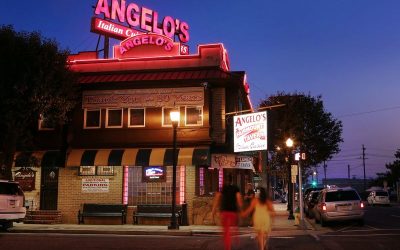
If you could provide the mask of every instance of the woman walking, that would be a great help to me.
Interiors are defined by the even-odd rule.
[[[268,198],[268,196],[264,188],[260,187],[258,197],[257,199],[253,199],[249,207],[244,211],[241,214],[242,217],[247,217],[253,210],[253,225],[254,229],[257,233],[258,244],[259,246],[259,250],[267,249],[267,245],[268,235],[271,230],[271,215],[274,215],[274,211],[272,203]]]

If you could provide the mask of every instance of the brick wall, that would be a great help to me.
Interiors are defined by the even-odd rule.
[[[58,202],[58,210],[61,211],[62,217],[62,223],[77,224],[77,214],[82,203],[122,203],[122,197],[123,167],[114,167],[114,176],[102,176],[101,178],[109,179],[109,192],[105,193],[82,193],[82,178],[93,178],[89,177],[78,176],[78,169],[66,167],[67,168],[60,168],[59,177]]]
[[[225,89],[223,88],[214,88],[216,89],[212,89],[212,121],[211,128],[212,126],[212,135],[211,133],[212,140],[219,144],[225,143],[226,132],[225,115]]]
[[[186,198],[186,202],[188,206],[188,220],[189,224],[193,224],[193,200],[195,196],[195,170],[196,170],[195,166],[186,166],[186,177],[185,181],[186,185],[186,195],[185,193]]]

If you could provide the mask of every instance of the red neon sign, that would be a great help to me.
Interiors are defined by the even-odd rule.
[[[105,18],[125,23],[132,27],[139,28],[142,30],[166,36],[166,37],[173,38],[175,34],[177,34],[181,42],[185,43],[189,41],[189,26],[186,22],[167,16],[162,20],[161,25],[159,25],[158,18],[158,12],[152,10],[145,7],[140,7],[134,3],[127,4],[125,0],[111,0],[111,6],[109,5],[108,0],[98,0],[95,9],[95,14],[98,15],[103,14]]]
[[[104,34],[113,38],[121,40],[141,34],[145,33],[144,32],[131,28],[115,23],[102,19],[96,17],[92,17],[91,30],[91,31],[95,33]]]
[[[141,34],[125,40],[120,44],[119,49],[120,54],[122,55],[130,49],[144,45],[153,45],[161,47],[166,51],[170,51],[173,49],[174,45],[173,41],[170,38],[163,36],[155,34]]]

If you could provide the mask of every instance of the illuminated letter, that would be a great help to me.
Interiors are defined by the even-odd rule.
[[[106,0],[98,0],[98,2],[95,10],[95,14],[98,15],[101,13],[103,13],[106,18],[110,18],[109,8],[108,5],[108,1]]]
[[[137,14],[140,10],[138,6],[135,4],[132,3],[128,5],[127,10],[127,20],[128,24],[134,27],[140,26],[139,25],[139,14]]]
[[[151,24],[151,22],[152,18],[151,18],[153,11],[144,7],[142,7],[141,18],[141,29],[146,30],[151,32],[152,31],[151,29],[152,27],[147,23]]]
[[[119,5],[119,1],[117,0],[112,0],[112,4],[111,19],[115,20],[116,19],[116,15],[118,15],[118,20],[121,22],[125,22],[125,9],[126,7],[125,0],[121,0],[121,6]]]
[[[162,28],[161,30],[158,26],[158,12],[154,11],[153,14],[153,32],[157,34],[162,35]]]
[[[120,46],[120,53],[121,55],[125,53],[127,50],[122,46]]]
[[[164,35],[170,38],[173,38],[175,31],[175,23],[172,17],[168,16],[164,18],[163,23],[163,29]]]
[[[164,39],[161,37],[157,37],[156,41],[156,45],[159,46],[163,45],[164,43]]]
[[[188,29],[189,31],[189,26],[186,22],[182,22],[180,25],[181,34],[179,34],[179,38],[182,43],[185,43],[189,41],[189,34]]]

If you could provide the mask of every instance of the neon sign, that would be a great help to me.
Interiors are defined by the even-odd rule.
[[[131,27],[137,28],[149,32],[165,36],[172,39],[176,33],[181,43],[185,43],[189,41],[189,25],[185,22],[178,19],[175,19],[170,16],[166,16],[159,25],[158,12],[152,10],[145,7],[140,7],[134,3],[127,4],[125,0],[111,0],[111,7],[109,4],[108,0],[98,0],[95,9],[95,14],[99,15],[103,14],[106,19],[110,19],[122,23],[126,23]],[[102,27],[103,31],[107,31],[116,34],[124,33],[124,29],[120,27],[117,27],[122,25],[120,25],[103,20],[102,24],[98,20],[98,28]],[[125,38],[133,35],[131,34],[125,34]],[[93,28],[93,20],[92,22],[92,30]]]
[[[153,45],[162,47],[165,51],[170,51],[173,49],[174,45],[173,41],[169,38],[164,36],[162,36],[155,34],[141,34],[125,40],[121,43],[119,47],[121,55],[133,48],[138,47],[144,45]]]

